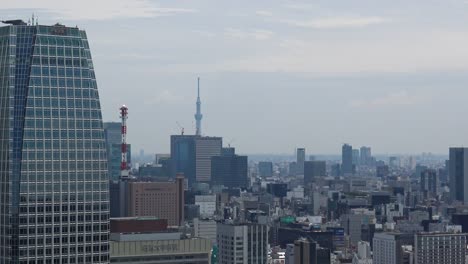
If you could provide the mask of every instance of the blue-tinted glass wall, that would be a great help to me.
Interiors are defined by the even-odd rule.
[[[121,172],[122,147],[121,142],[122,142],[121,127],[121,123],[117,122],[104,122],[104,132],[108,157],[108,174],[110,180],[115,181],[119,179]],[[131,165],[131,144],[127,144],[127,164]]]
[[[229,155],[231,156],[213,156],[211,159],[211,173],[212,177],[211,181],[212,185],[222,185],[226,187],[233,188],[237,187],[248,188],[248,156]]]
[[[41,26],[11,25],[0,28],[0,263],[108,263],[108,192],[107,159],[98,92],[86,33],[78,29],[61,26]]]
[[[196,182],[196,154],[195,143],[197,136],[193,135],[171,135],[171,174],[174,179],[177,173],[183,173],[186,179],[188,179],[189,186]]]

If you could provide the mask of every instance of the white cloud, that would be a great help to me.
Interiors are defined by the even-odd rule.
[[[381,17],[374,16],[370,17],[335,17],[321,18],[313,20],[307,20],[303,21],[295,20],[281,20],[285,23],[294,26],[299,27],[321,29],[348,28],[364,27],[366,26],[388,22],[389,20]]]
[[[359,99],[361,100],[354,100],[349,102],[349,106],[357,108],[369,108],[391,106],[406,106],[419,104],[429,102],[430,98],[426,95],[420,95],[410,94],[405,90],[400,91],[388,94],[382,97],[379,97],[367,100]]]
[[[271,31],[262,29],[256,29],[246,30],[231,28],[226,28],[224,32],[224,35],[230,38],[242,39],[246,39],[265,40],[269,39],[275,34]]]
[[[72,20],[105,20],[117,18],[148,18],[162,16],[168,16],[180,14],[197,12],[193,9],[166,7],[161,7],[148,0],[84,0],[74,1],[44,0],[40,1],[34,0],[22,0],[20,1],[6,1],[0,5],[0,10],[20,9],[29,10],[38,14],[45,13],[54,15],[55,19]]]

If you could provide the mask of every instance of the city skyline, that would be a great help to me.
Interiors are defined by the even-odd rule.
[[[310,153],[339,154],[341,143],[348,142],[354,146],[369,145],[375,153],[413,153],[430,152],[448,155],[448,147],[468,145],[468,126],[458,120],[458,116],[468,112],[468,107],[462,99],[468,97],[468,78],[464,73],[468,68],[468,60],[465,16],[468,6],[464,1],[415,1],[411,3],[396,0],[392,4],[358,1],[348,4],[336,1],[319,1],[315,3],[274,1],[250,3],[240,7],[227,2],[204,1],[160,3],[152,1],[103,1],[91,11],[83,9],[90,3],[86,1],[76,6],[51,0],[38,4],[34,1],[8,2],[0,7],[0,19],[21,18],[25,20],[34,12],[39,18],[40,23],[52,25],[58,22],[87,29],[94,51],[94,61],[102,96],[103,121],[118,121],[118,109],[123,103],[129,106],[128,139],[136,151],[143,148],[146,152],[169,153],[169,135],[179,133],[178,121],[185,129],[187,134],[195,134],[196,77],[203,79],[203,134],[211,136],[223,135],[226,142],[233,142],[239,153],[291,153],[295,147],[304,146]],[[138,47],[131,46],[134,41],[139,41]]]

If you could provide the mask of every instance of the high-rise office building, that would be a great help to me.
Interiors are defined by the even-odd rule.
[[[108,171],[109,179],[115,181],[120,179],[121,173],[122,144],[122,137],[121,132],[122,130],[120,122],[104,122],[104,133],[106,144],[107,153],[108,161]],[[131,145],[127,143],[127,163],[131,165]]]
[[[248,188],[248,156],[237,156],[239,155],[226,156],[222,156],[215,156],[211,158],[211,181],[212,185],[222,185],[226,187],[232,188],[239,187]]]
[[[259,161],[258,168],[259,176],[262,177],[269,177],[273,176],[273,164],[272,162],[262,161],[260,163]]]
[[[360,164],[360,153],[359,149],[352,149],[352,161],[354,166],[356,166]]]
[[[196,159],[196,182],[204,182],[209,183],[211,180],[211,161],[212,157],[221,155],[222,143],[222,137],[197,137],[195,141]]]
[[[450,194],[452,199],[460,201],[467,203],[468,201],[468,148],[449,148],[449,178]]]
[[[173,178],[179,173],[183,173],[185,177],[188,181],[189,187],[196,182],[196,158],[195,141],[196,135],[171,135],[170,139],[171,143],[171,174]]]
[[[360,164],[363,165],[370,165],[370,161],[372,160],[371,149],[370,147],[362,146],[360,149]]]
[[[305,157],[306,155],[305,148],[297,148],[296,152],[296,174],[299,175],[303,175],[304,173],[304,167]]]
[[[321,177],[326,176],[326,162],[324,161],[306,161],[304,164],[304,183],[307,184],[311,183],[316,177]]]
[[[414,252],[415,260],[415,264],[429,264],[452,263],[465,263],[465,256],[467,252],[467,241],[466,234],[458,233],[420,233],[415,235],[415,248]]]
[[[211,182],[211,158],[215,156],[220,156],[222,151],[222,137],[203,137],[195,135],[171,135],[171,152],[172,174],[173,178],[177,173],[183,173],[188,180],[189,187],[190,186],[197,182]]]
[[[106,144],[121,144],[122,140],[122,136],[121,133],[122,130],[121,126],[122,126],[121,122],[104,122],[103,124],[104,130],[104,134],[106,142]]]
[[[259,224],[252,224],[248,223],[244,224],[224,223],[217,223],[217,242],[219,250],[218,256],[219,263],[226,264],[262,264],[267,263],[268,253],[268,226]]]
[[[342,147],[342,157],[341,174],[345,176],[348,175],[352,175],[353,173],[353,155],[352,146],[347,144],[344,144]]]
[[[438,193],[438,187],[439,183],[437,175],[437,171],[433,169],[427,169],[423,171],[422,171],[420,175],[420,188],[426,198],[432,197],[436,197]]]
[[[107,163],[106,150],[98,91],[89,45],[85,31],[57,24],[53,26],[28,25],[20,20],[4,21],[8,25],[0,28],[0,216],[0,263],[109,263],[108,223],[109,209]]]
[[[180,226],[184,220],[184,206],[185,202],[184,193],[184,175],[178,174],[174,182],[128,182],[128,209],[127,216],[136,217],[146,216],[162,218],[168,220],[169,225],[174,226]]]

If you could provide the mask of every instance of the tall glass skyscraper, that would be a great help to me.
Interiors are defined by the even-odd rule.
[[[90,51],[85,31],[57,24],[53,26],[27,25],[21,21],[6,21],[6,26],[0,28],[0,263],[10,264],[43,263],[109,263],[109,210],[107,160],[99,98]]]

